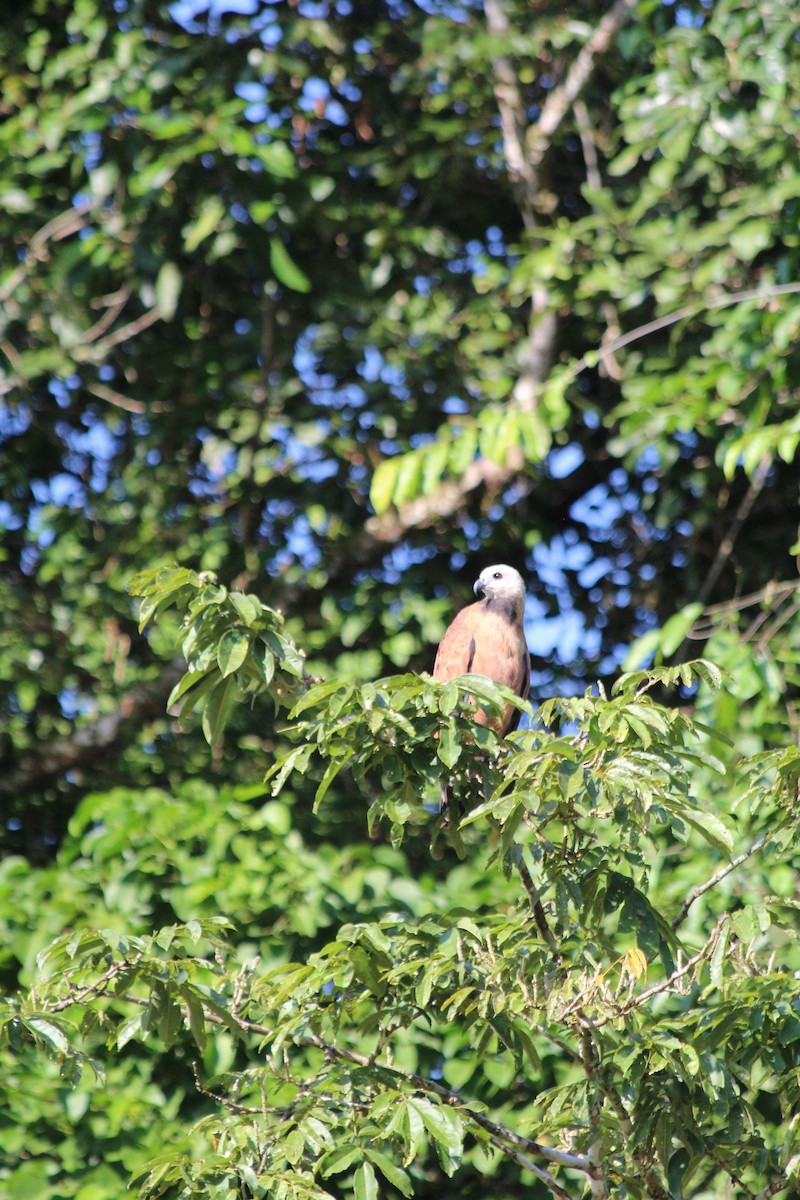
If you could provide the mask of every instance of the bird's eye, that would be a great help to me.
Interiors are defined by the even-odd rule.
[[[497,580],[501,579],[502,577],[502,573],[498,571],[494,573],[493,578]]]

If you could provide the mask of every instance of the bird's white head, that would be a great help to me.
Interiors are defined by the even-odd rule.
[[[517,570],[505,564],[496,564],[483,570],[474,585],[475,595],[483,596],[490,606],[506,610],[515,620],[522,621],[525,601],[525,586],[523,578]]]

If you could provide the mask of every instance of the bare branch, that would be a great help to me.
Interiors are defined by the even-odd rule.
[[[103,339],[86,347],[77,349],[74,354],[76,361],[83,362],[89,361],[94,362],[98,361],[113,347],[134,337],[161,319],[161,313],[157,307],[153,307],[134,320],[120,327]]]
[[[554,955],[560,959],[560,953],[557,943],[547,920],[538,891],[528,868],[524,861],[520,860],[518,864],[518,871],[529,901],[534,919],[540,935],[547,943]]]
[[[772,604],[776,598],[783,598],[787,595],[800,590],[800,580],[789,580],[780,582],[771,582],[754,592],[709,606],[705,610],[705,614],[718,614],[744,610],[755,605],[765,603]]]
[[[134,400],[111,388],[99,382],[86,383],[87,391],[101,399],[115,406],[132,413],[141,414],[146,411],[146,405],[141,401]]]
[[[733,519],[721,541],[698,598],[704,604],[710,595],[725,564],[732,553],[736,539],[754,503],[764,486],[771,464],[771,456],[765,455],[758,464],[749,487],[738,507]]]
[[[527,160],[535,168],[540,164],[550,145],[553,135],[588,82],[595,67],[595,60],[608,49],[631,9],[635,6],[636,0],[617,0],[600,22],[577,56],[563,82],[550,93],[542,109],[539,119],[528,132],[526,139]]]
[[[603,186],[596,147],[592,135],[591,120],[585,102],[580,98],[575,101],[573,109],[583,152],[587,182],[593,190],[599,192]],[[617,311],[610,299],[606,298],[601,301],[601,310],[606,326],[601,341],[601,348],[606,346],[620,335],[620,326]],[[600,366],[609,378],[620,382],[623,374],[612,351]]]
[[[758,839],[750,848],[727,863],[711,876],[708,880],[692,889],[686,896],[676,916],[672,922],[672,928],[676,930],[685,918],[694,902],[751,857],[762,849],[766,843],[767,839],[766,835]]]
[[[114,712],[100,715],[68,736],[56,738],[28,753],[0,764],[0,796],[15,796],[46,787],[60,779],[69,771],[97,761],[98,757],[118,749],[133,737],[142,725],[163,715],[167,697],[183,672],[183,664],[176,661],[167,665],[157,679],[139,686],[123,696]]]
[[[538,176],[527,157],[525,149],[525,139],[529,124],[524,100],[519,84],[518,74],[509,58],[503,55],[496,55],[491,59],[495,77],[494,92],[500,117],[507,170],[526,227],[531,228],[536,224],[533,211],[539,183]],[[508,38],[510,27],[503,0],[483,0],[489,34],[498,39]]]
[[[109,298],[105,313],[78,339],[81,344],[87,344],[95,342],[113,323],[122,311],[131,294],[129,288],[124,287]]]
[[[574,376],[624,347],[653,333],[658,332],[672,325],[705,312],[748,301],[772,299],[780,296],[800,293],[800,282],[755,288],[736,293],[729,293],[707,300],[699,301],[642,325],[615,339],[604,348],[598,351],[593,351],[583,357],[573,368]]]
[[[9,275],[0,291],[0,303],[6,303],[29,273],[34,263],[47,257],[47,242],[58,241],[77,232],[87,224],[91,212],[99,202],[95,200],[85,205],[71,207],[50,220],[36,232],[30,240],[24,261]]]

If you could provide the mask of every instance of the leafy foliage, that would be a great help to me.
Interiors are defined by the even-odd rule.
[[[220,918],[198,916],[147,934],[105,931],[83,923],[39,953],[35,988],[4,1013],[9,1052],[23,1052],[26,1038],[59,1062],[62,1075],[82,1087],[87,1069],[102,1078],[101,1047],[114,1056],[140,1041],[163,1056],[203,1058],[206,1073],[220,1052],[210,1049],[221,1035],[235,1050],[226,1067],[196,1081],[210,1108],[179,1141],[137,1168],[143,1196],[227,1194],[330,1195],[331,1186],[369,1196],[382,1186],[415,1195],[432,1172],[463,1179],[476,1170],[508,1187],[510,1166],[529,1173],[560,1196],[582,1178],[598,1189],[623,1186],[634,1194],[666,1194],[707,1182],[708,1164],[751,1187],[791,1186],[797,1149],[794,1121],[769,1112],[777,1088],[791,1110],[796,1100],[799,993],[791,979],[798,951],[793,890],[711,899],[737,862],[796,846],[795,795],[800,769],[796,751],[738,761],[737,819],[722,817],[718,797],[731,791],[730,767],[708,750],[709,732],[680,708],[664,708],[651,698],[654,687],[720,687],[720,672],[703,661],[620,677],[613,693],[545,703],[529,728],[503,743],[468,717],[470,702],[505,704],[507,693],[469,675],[447,686],[409,675],[358,687],[335,680],[309,685],[290,713],[294,746],[271,770],[273,795],[328,760],[314,803],[329,804],[333,782],[347,769],[375,821],[390,820],[395,844],[440,822],[420,785],[447,771],[464,807],[454,841],[463,855],[484,860],[482,897],[468,898],[456,867],[434,889],[406,880],[383,913],[364,911],[365,896],[307,956],[286,958],[287,941],[273,942],[265,927],[252,948],[228,946]],[[186,606],[186,636],[222,680],[237,675],[240,695],[251,691],[260,638],[251,636],[237,666],[218,656],[233,621],[258,619],[248,600],[185,572],[162,569],[136,581],[146,620],[173,603]],[[690,888],[701,845],[724,865]],[[252,829],[280,831],[272,799],[248,821]],[[119,836],[101,826],[91,837],[96,853]],[[174,887],[163,896],[178,913],[186,904]],[[90,829],[95,810],[89,806],[74,830]],[[184,682],[197,676],[198,664],[190,658]],[[281,660],[301,661],[287,642]],[[781,967],[766,966],[780,945]],[[280,686],[274,672],[261,688]]]
[[[163,3],[159,0],[38,0],[10,12],[1,32],[0,241],[0,747],[1,1195],[102,1200],[125,1195],[219,1198],[497,1196],[759,1197],[798,1191],[798,622],[797,527],[800,45],[790,2],[646,3],[523,4]],[[478,562],[512,561],[528,579],[533,701],[516,735],[503,741],[469,715],[511,698],[476,676],[440,685],[424,673]],[[454,797],[446,819],[437,810],[442,781]]]

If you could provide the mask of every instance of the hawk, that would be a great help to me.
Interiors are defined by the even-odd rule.
[[[474,591],[481,599],[460,611],[449,626],[440,643],[433,668],[433,678],[445,682],[467,673],[479,674],[509,688],[522,698],[527,699],[530,686],[530,659],[523,626],[525,584],[519,572],[504,563],[484,568],[474,586]],[[484,725],[489,724],[502,737],[517,727],[521,713],[509,703],[500,717],[491,719],[481,708],[474,713],[475,722]],[[447,786],[443,781],[441,786],[443,810],[447,804]]]

